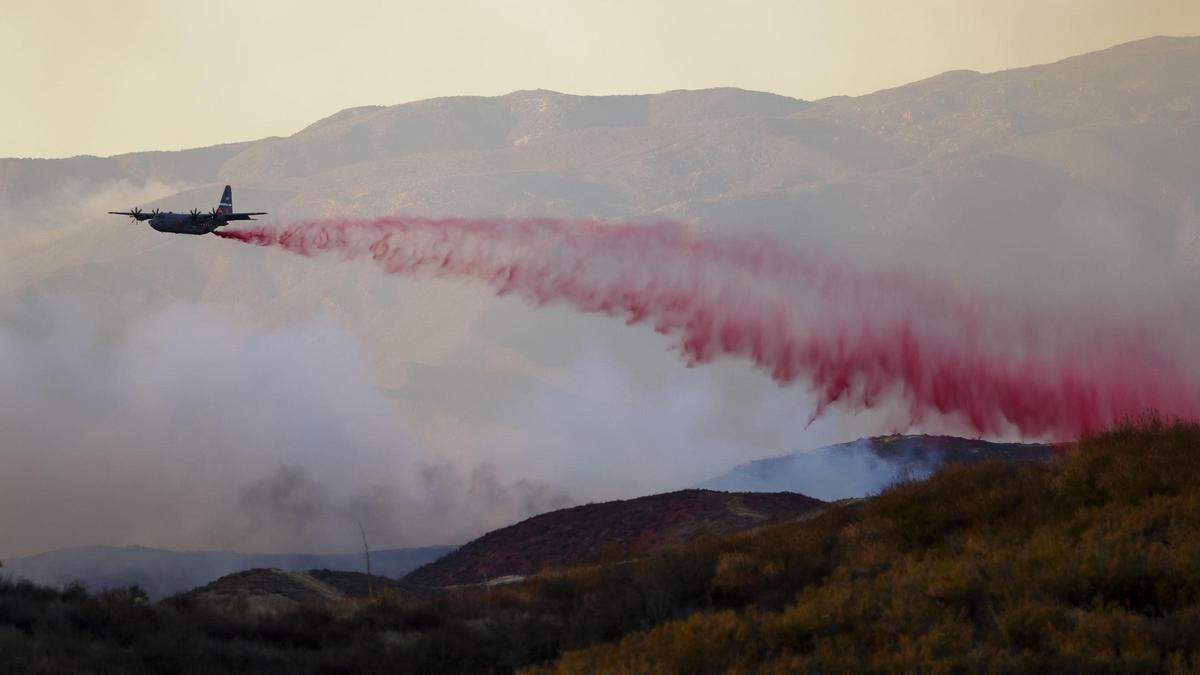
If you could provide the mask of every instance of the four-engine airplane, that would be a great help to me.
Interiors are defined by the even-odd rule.
[[[226,184],[219,206],[206,213],[195,209],[188,213],[163,212],[156,209],[147,214],[137,207],[127,212],[107,212],[111,214],[128,216],[136,221],[149,220],[150,227],[161,232],[198,235],[210,233],[231,221],[244,220],[254,220],[251,216],[268,214],[265,212],[234,213],[232,209],[232,196],[231,187]]]

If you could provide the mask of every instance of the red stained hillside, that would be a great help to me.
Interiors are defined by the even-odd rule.
[[[419,568],[404,578],[406,584],[426,586],[445,586],[483,583],[500,577],[533,574],[549,568],[598,562],[613,555],[631,557],[663,545],[706,535],[727,533],[797,516],[822,506],[825,502],[794,493],[730,493],[693,489],[633,499],[584,505],[543,514],[489,533],[463,546],[441,559]]]

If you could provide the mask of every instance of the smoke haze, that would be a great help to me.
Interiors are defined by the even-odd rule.
[[[181,549],[222,548],[259,552],[354,550],[361,521],[378,547],[460,542],[483,531],[572,501],[567,494],[524,478],[512,482],[493,465],[460,466],[452,458],[428,456],[412,445],[391,404],[371,385],[367,364],[359,345],[326,317],[276,332],[249,332],[195,306],[177,305],[134,322],[118,334],[107,334],[95,313],[71,298],[56,298],[30,306],[25,334],[0,329],[0,426],[4,431],[0,524],[7,556],[83,544],[142,544]]]
[[[941,458],[935,447],[925,454],[883,455],[875,451],[870,439],[860,440],[787,456],[759,461],[769,464],[769,474],[759,474],[754,463],[741,466],[723,475],[703,482],[697,487],[727,491],[797,491],[816,498],[829,501],[873,495],[898,482],[924,479],[941,465]]]
[[[890,432],[968,434],[981,422],[992,439],[1015,439],[1020,430],[988,412],[994,402],[1035,429],[1095,408],[1056,409],[1054,369],[1018,368],[1040,357],[1058,365],[1102,363],[1074,383],[1119,387],[1147,372],[1170,375],[1113,402],[1138,403],[1169,391],[1166,381],[1194,382],[1200,238],[1200,38],[1155,38],[1032,68],[992,73],[957,71],[864,96],[811,101],[739,89],[681,90],[652,95],[582,96],[538,90],[345,109],[286,137],[182,151],[52,160],[0,159],[0,531],[3,556],[86,543],[355,551],[360,521],[376,546],[455,542],[543,507],[684,488],[747,461]],[[824,386],[809,394],[810,369],[782,387],[753,365],[753,353],[725,359],[722,331],[685,344],[688,326],[660,336],[649,313],[640,327],[521,294],[494,297],[504,280],[381,274],[370,253],[349,264],[337,252],[303,259],[277,247],[236,246],[215,237],[172,237],[102,212],[133,207],[208,210],[229,183],[237,210],[269,211],[277,229],[309,219],[368,219],[391,214],[685,223],[685,229],[722,236],[768,233],[826,271],[847,269],[823,296],[710,256],[698,290],[738,311],[714,315],[710,326],[786,306],[828,346],[849,325],[847,345],[880,357],[815,371]],[[899,391],[883,391],[862,410],[868,377],[808,426],[808,413],[840,388],[840,368],[904,376],[897,322],[911,312],[914,343],[935,345],[932,360],[993,354],[999,367],[958,377],[980,407],[941,416],[936,386],[912,390],[931,404],[918,416]],[[697,288],[686,258],[646,248],[613,265],[617,253],[576,258],[595,274],[580,280],[590,285],[620,278],[641,289],[655,272],[670,278],[659,290]],[[986,400],[979,375],[1009,380],[1008,393],[1054,395]],[[944,348],[973,320],[975,352]],[[697,354],[715,359],[696,368],[681,367]]]

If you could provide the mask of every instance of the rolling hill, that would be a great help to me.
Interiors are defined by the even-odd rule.
[[[176,604],[193,604],[211,611],[247,615],[275,614],[292,611],[304,605],[319,605],[349,598],[366,599],[378,594],[403,592],[401,585],[393,579],[374,575],[368,580],[366,573],[320,569],[290,571],[271,568],[255,568],[224,576],[214,581],[171,598],[170,602]]]
[[[420,587],[442,587],[464,585],[487,585],[498,579],[522,578],[548,569],[601,562],[615,562],[643,555],[661,547],[704,536],[716,536],[800,516],[823,506],[823,502],[796,493],[740,494],[695,489],[625,500],[583,505],[536,516],[511,526],[492,531],[432,563],[420,567],[403,578],[404,584]]]
[[[55,588],[78,581],[93,590],[139,585],[152,600],[190,590],[231,574],[257,568],[277,568],[283,571],[325,570],[361,572],[365,566],[362,554],[250,554],[222,551],[182,552],[134,546],[93,546],[67,549],[3,561],[0,576],[29,580]],[[372,571],[379,576],[397,578],[452,551],[454,546],[372,551]]]

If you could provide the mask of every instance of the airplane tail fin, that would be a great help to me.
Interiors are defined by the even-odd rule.
[[[218,212],[225,214],[232,213],[232,193],[230,185],[226,185],[224,189],[218,209]]]

